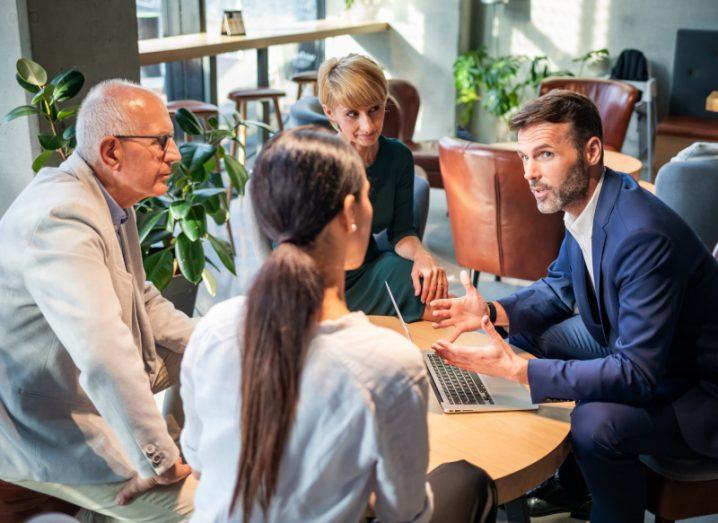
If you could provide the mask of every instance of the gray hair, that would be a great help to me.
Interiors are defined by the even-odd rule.
[[[76,136],[77,144],[76,149],[83,159],[93,165],[100,161],[99,145],[104,137],[116,135],[122,135],[141,134],[141,130],[132,115],[128,114],[122,100],[127,91],[140,90],[151,94],[164,104],[161,98],[154,92],[132,81],[120,79],[110,79],[99,83],[91,88],[84,99],[79,110],[76,123]]]

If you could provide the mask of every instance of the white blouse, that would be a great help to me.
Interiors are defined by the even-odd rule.
[[[363,313],[349,313],[338,320],[321,322],[310,344],[302,374],[295,420],[284,452],[275,494],[265,517],[258,504],[252,512],[251,522],[358,522],[363,516],[371,493],[376,492],[375,513],[382,522],[424,522],[430,519],[432,511],[431,491],[425,480],[428,463],[428,440],[426,416],[428,389],[425,370],[419,351],[407,339],[392,331],[372,325]],[[243,297],[226,301],[212,308],[194,331],[183,358],[180,384],[186,419],[181,441],[184,455],[193,469],[201,472],[192,522],[242,522],[241,503],[233,515],[228,513],[237,473],[240,448],[240,354],[245,304]]]

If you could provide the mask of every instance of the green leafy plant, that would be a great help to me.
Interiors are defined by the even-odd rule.
[[[552,76],[575,76],[570,70],[551,70],[547,56],[530,57],[523,55],[512,55],[491,57],[484,46],[461,54],[454,63],[453,68],[457,94],[456,103],[461,107],[460,116],[460,124],[466,128],[471,120],[474,108],[477,102],[491,114],[507,122],[511,115],[527,96],[534,96],[539,84],[546,78]],[[605,49],[589,52],[573,61],[581,64],[580,72],[583,72],[583,65],[607,57],[609,52]]]
[[[242,146],[238,138],[240,126],[252,125],[264,128],[271,132],[271,128],[260,122],[244,121],[235,113],[224,128],[220,127],[217,117],[208,118],[206,130],[202,122],[190,111],[181,108],[176,115],[176,122],[191,140],[180,145],[181,161],[173,166],[173,172],[168,181],[168,191],[164,196],[145,199],[137,205],[138,227],[147,278],[160,289],[165,288],[178,271],[192,284],[204,282],[210,294],[215,295],[216,281],[206,265],[217,267],[205,254],[208,247],[216,253],[220,261],[232,274],[236,274],[233,244],[211,234],[208,230],[208,217],[217,224],[227,226],[230,242],[232,237],[229,221],[229,200],[234,190],[243,195],[249,175],[243,164],[225,150],[224,143],[234,143],[236,148]],[[231,184],[228,189],[225,185],[220,170],[222,164]]]
[[[22,58],[16,62],[16,80],[21,87],[33,95],[31,104],[17,107],[8,112],[4,117],[4,122],[9,122],[19,117],[37,115],[41,116],[46,122],[49,132],[42,132],[37,136],[43,151],[33,160],[32,168],[35,173],[46,164],[52,156],[57,155],[63,160],[70,155],[75,146],[75,126],[74,119],[80,106],[74,105],[67,106],[63,104],[74,97],[81,89],[84,83],[84,76],[78,71],[74,69],[62,72],[48,82],[48,74],[42,66],[28,59]]]

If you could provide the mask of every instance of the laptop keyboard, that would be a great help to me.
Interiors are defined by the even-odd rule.
[[[438,377],[440,384],[449,402],[453,405],[458,405],[495,404],[477,373],[461,369],[451,365],[446,364],[438,355],[431,353],[427,355]]]

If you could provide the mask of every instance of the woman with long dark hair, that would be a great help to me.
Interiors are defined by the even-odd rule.
[[[258,273],[247,297],[231,299],[214,307],[197,326],[183,359],[181,379],[186,421],[181,443],[187,461],[201,477],[195,500],[194,521],[359,522],[373,493],[373,508],[381,521],[429,521],[432,512],[431,489],[425,482],[428,454],[426,415],[427,383],[420,353],[405,337],[372,325],[362,312],[349,313],[344,297],[344,271],[362,264],[370,232],[372,209],[368,197],[369,186],[361,161],[348,143],[325,131],[305,127],[279,133],[266,144],[255,164],[250,195],[259,226],[277,245]],[[476,494],[479,476],[482,488],[491,490],[490,479],[474,473],[468,487]],[[480,501],[478,511],[493,508],[493,499]]]

